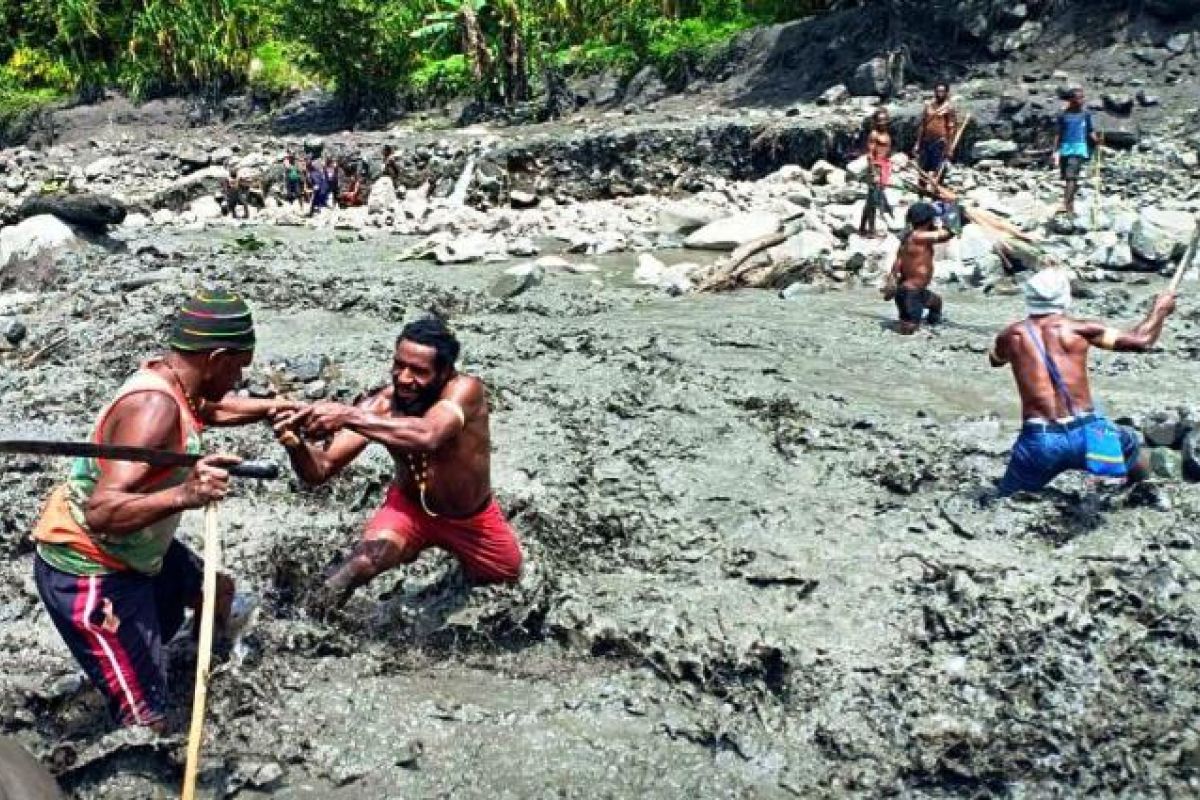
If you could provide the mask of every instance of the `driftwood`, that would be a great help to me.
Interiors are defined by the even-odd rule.
[[[741,284],[740,279],[753,269],[762,265],[752,260],[754,256],[787,240],[788,234],[784,232],[776,232],[750,241],[738,247],[725,259],[719,262],[698,282],[696,290],[702,292],[720,291],[736,288]]]

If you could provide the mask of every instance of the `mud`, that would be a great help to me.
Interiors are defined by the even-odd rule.
[[[254,304],[262,342],[248,389],[347,398],[382,381],[392,339],[404,320],[432,306],[450,314],[464,345],[464,368],[485,378],[492,394],[496,492],[525,543],[528,571],[518,587],[466,590],[451,560],[436,553],[362,591],[334,622],[308,620],[295,600],[354,539],[387,480],[388,458],[374,451],[329,488],[302,491],[293,480],[239,487],[220,513],[227,565],[266,599],[261,622],[214,676],[201,782],[206,797],[705,797],[1186,795],[1200,790],[1197,487],[1167,484],[1173,511],[1152,511],[1127,494],[1064,477],[1046,497],[983,503],[1015,435],[1016,398],[1007,372],[985,366],[990,333],[1020,311],[1018,297],[947,290],[949,325],[906,340],[887,329],[892,309],[869,289],[672,297],[630,286],[631,257],[605,258],[594,275],[550,273],[543,284],[509,301],[487,295],[497,267],[396,263],[396,240],[343,241],[324,231],[282,230],[259,234],[281,244],[253,251],[235,242],[238,232],[160,233],[120,254],[94,250],[66,258],[39,292],[0,294],[0,313],[24,319],[31,339],[0,371],[0,425],[39,423],[79,431],[140,357],[151,355],[174,302],[201,280],[237,284]],[[5,459],[0,502],[0,728],[40,757],[74,798],[172,797],[182,772],[183,740],[108,731],[96,693],[85,686],[35,598],[27,533],[62,465]],[[1200,335],[1186,301],[1156,354],[1100,356],[1096,388],[1116,416],[1189,406]],[[1152,286],[1098,287],[1080,312],[1131,319],[1144,312]],[[216,442],[242,453],[280,457],[264,427],[219,434]],[[178,641],[172,656],[180,727],[188,711],[193,653]],[[65,334],[67,343],[30,363],[27,355]],[[196,544],[200,520],[191,516],[183,535]]]

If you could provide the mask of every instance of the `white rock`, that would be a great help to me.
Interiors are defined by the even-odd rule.
[[[762,182],[769,183],[787,183],[795,181],[804,181],[807,177],[804,169],[798,165],[794,164],[786,164],[761,180]]]
[[[695,202],[683,201],[665,203],[658,211],[657,216],[658,230],[663,233],[669,233],[688,234],[720,218],[721,212],[715,207]]]
[[[778,231],[781,224],[779,217],[773,214],[748,212],[725,218],[708,224],[688,236],[684,243],[686,247],[694,249],[723,250],[732,250],[743,244]]]
[[[393,180],[388,176],[381,176],[374,181],[369,192],[367,202],[367,209],[372,213],[381,213],[392,210],[397,201],[397,196]]]
[[[870,164],[868,157],[863,155],[848,163],[846,167],[846,172],[853,177],[860,178],[867,174]]]
[[[159,209],[152,214],[151,221],[154,225],[166,225],[170,224],[175,220],[176,216],[170,209]]]
[[[436,261],[440,264],[455,264],[466,263],[481,260],[488,254],[491,242],[488,236],[480,234],[455,237],[435,249],[434,256]],[[518,265],[519,268],[527,265]]]
[[[1194,216],[1186,212],[1151,207],[1142,209],[1133,227],[1131,238],[1132,251],[1141,258],[1156,263],[1166,262],[1177,252],[1186,247],[1197,224]]]
[[[27,219],[16,225],[5,227],[0,231],[0,269],[20,263],[53,256],[59,252],[79,246],[79,241],[70,227],[53,215],[38,215]]]
[[[767,251],[773,265],[793,264],[798,265],[812,261],[824,254],[833,252],[835,241],[828,235],[812,230],[803,230]]]
[[[121,160],[113,156],[104,156],[90,163],[84,170],[85,177],[89,180],[95,180],[101,177],[107,176],[118,171],[121,165]]]
[[[15,193],[19,193],[27,187],[28,183],[25,177],[19,174],[15,174],[9,176],[5,181],[5,188],[10,192]]]
[[[1089,260],[1090,264],[1109,269],[1125,269],[1133,264],[1133,253],[1130,245],[1124,242],[1119,241],[1111,244],[1101,244],[1092,254]]]
[[[667,272],[667,267],[662,261],[649,254],[639,254],[638,263],[633,274],[633,282],[640,285],[658,286]]]
[[[559,256],[548,255],[537,259],[534,263],[542,268],[546,270],[562,270],[571,271],[572,264],[567,260]]]
[[[220,204],[216,198],[209,196],[203,196],[193,201],[189,207],[189,212],[198,220],[216,219],[222,216],[222,209]]]
[[[133,230],[141,229],[147,227],[150,223],[150,219],[144,214],[138,212],[134,212],[127,215],[122,223],[122,227]]]

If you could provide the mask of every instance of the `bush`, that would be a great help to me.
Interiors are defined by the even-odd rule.
[[[465,56],[461,54],[455,54],[446,58],[427,62],[415,70],[410,77],[410,86],[416,94],[427,97],[448,97],[468,94],[473,88],[471,69]]]
[[[252,89],[270,95],[278,95],[313,84],[313,80],[295,65],[299,59],[295,53],[296,46],[276,40],[271,40],[256,46],[248,68],[247,79]]]
[[[699,18],[679,20],[661,20],[655,25],[648,49],[648,59],[667,80],[675,80],[695,70],[704,59],[708,57],[738,33],[755,24],[753,20],[747,18],[729,21],[715,22]]]
[[[57,92],[68,92],[74,88],[76,80],[68,66],[45,50],[39,48],[17,47],[3,67],[0,81],[4,86],[32,89],[48,89]]]
[[[579,74],[588,75],[610,70],[623,74],[629,74],[636,70],[639,59],[633,48],[626,45],[605,43],[597,41],[590,41],[583,44],[562,50],[555,54],[553,60],[554,64],[568,74]]]

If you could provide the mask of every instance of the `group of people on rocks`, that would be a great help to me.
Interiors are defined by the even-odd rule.
[[[288,203],[307,206],[310,217],[325,208],[345,208],[361,206],[365,203],[369,177],[369,167],[362,158],[307,155],[300,159],[294,153],[287,153],[283,158],[285,198]]]
[[[311,594],[309,610],[321,616],[342,605],[354,590],[382,572],[413,561],[430,546],[456,555],[468,579],[477,583],[516,582],[523,557],[518,540],[493,497],[490,472],[489,404],[483,382],[456,369],[460,344],[445,320],[431,316],[407,324],[396,341],[387,384],[352,404],[240,397],[234,391],[251,363],[256,342],[252,313],[243,299],[226,291],[201,291],[177,310],[166,353],[142,364],[99,414],[93,429],[94,442],[201,454],[206,428],[269,422],[301,481],[314,486],[334,478],[374,442],[386,447],[395,464],[394,481],[354,552]],[[224,500],[230,488],[229,467],[240,460],[228,454],[205,455],[191,468],[159,468],[136,462],[79,458],[49,498],[33,533],[35,585],[53,624],[121,724],[164,728],[169,705],[164,647],[182,627],[187,609],[198,609],[202,596],[202,562],[175,537],[182,512]],[[239,624],[233,581],[221,576],[213,609],[220,630],[234,630]]]

